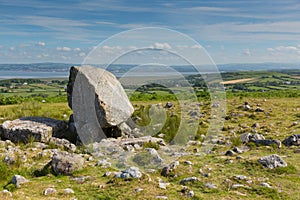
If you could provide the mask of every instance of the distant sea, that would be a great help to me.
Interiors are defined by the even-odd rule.
[[[21,78],[67,78],[68,76],[68,72],[42,72],[24,71],[4,71],[0,70],[0,80],[6,79]]]
[[[39,78],[68,78],[69,74],[69,72],[43,72],[23,71],[5,71],[0,70],[0,80],[6,79],[21,78],[34,78],[38,79]],[[149,73],[135,72],[136,73],[130,73],[125,75],[128,76],[138,77],[153,76],[168,76],[177,75],[181,73],[169,72],[153,72]],[[194,72],[185,72],[181,74],[184,75],[188,75],[197,74]],[[121,77],[125,74],[123,73],[115,73],[113,72],[114,75],[118,77]]]

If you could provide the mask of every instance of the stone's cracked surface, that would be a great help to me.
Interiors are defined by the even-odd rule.
[[[25,117],[27,118],[22,118],[11,121],[5,121],[2,125],[2,137],[3,137],[12,141],[13,142],[22,142],[26,143],[30,141],[28,140],[34,139],[34,141],[41,142],[48,142],[52,136],[56,136],[60,132],[66,130],[67,126],[65,122],[62,121],[49,118],[41,117]]]
[[[74,120],[76,125],[76,129],[79,134],[80,138],[85,145],[93,142],[97,142],[106,137],[117,137],[121,136],[119,131],[113,132],[115,131],[109,130],[114,127],[118,130],[117,126],[128,119],[132,114],[134,110],[122,86],[115,76],[106,70],[89,66],[73,66],[70,70],[69,82],[67,90],[68,102],[74,113]],[[108,131],[102,129],[109,129]]]

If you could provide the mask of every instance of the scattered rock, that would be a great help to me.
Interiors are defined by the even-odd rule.
[[[234,147],[233,150],[234,152],[240,154],[244,152],[243,150],[237,147]]]
[[[179,161],[176,161],[172,163],[168,166],[165,166],[162,170],[161,175],[167,177],[168,175],[169,177],[171,173],[174,172],[174,171],[177,167],[179,165]]]
[[[89,176],[82,176],[80,177],[70,177],[70,180],[75,181],[78,183],[82,184],[83,183],[92,178]]]
[[[264,112],[264,110],[262,108],[258,107],[255,109],[255,112]]]
[[[300,146],[300,134],[296,134],[292,135],[288,137],[282,142],[284,145],[289,147],[290,146],[294,146],[292,145],[299,146]]]
[[[144,190],[143,188],[139,188],[135,189],[135,192],[138,193]]]
[[[96,165],[97,166],[101,166],[102,168],[106,168],[111,167],[111,163],[106,160],[99,160]]]
[[[22,142],[26,143],[33,139],[34,141],[41,142],[48,142],[52,136],[54,136],[59,135],[62,131],[66,130],[67,126],[65,122],[62,121],[49,118],[41,117],[24,117],[26,118],[22,118],[11,121],[5,121],[2,126],[3,130],[3,137],[12,141],[13,142]]]
[[[3,196],[7,196],[11,198],[13,197],[11,196],[13,196],[11,192],[5,189],[3,190],[2,190],[1,194],[2,192]]]
[[[154,198],[159,199],[168,199],[168,197],[167,196],[163,196],[159,195]]]
[[[287,165],[287,163],[279,156],[275,154],[267,156],[266,156],[259,159],[258,162],[262,164],[265,167],[271,169],[279,167],[286,167]]]
[[[53,143],[56,146],[65,150],[67,150],[71,152],[75,152],[76,150],[76,146],[67,140],[66,139],[62,139],[53,137],[49,140],[49,143]]]
[[[74,194],[74,190],[70,189],[71,188],[67,188],[63,190],[63,194]]]
[[[170,102],[168,102],[165,104],[165,108],[170,108],[174,106],[174,104]]]
[[[185,178],[180,181],[180,185],[184,185],[189,182],[194,182],[198,181],[198,178],[196,177],[187,177],[189,178]]]
[[[273,188],[270,186],[270,184],[263,182],[260,184],[260,186],[269,188]]]
[[[188,165],[192,165],[194,164],[190,161],[185,161],[184,164]]]
[[[57,174],[62,174],[69,175],[78,170],[82,169],[84,164],[84,158],[81,156],[77,154],[72,154],[67,152],[61,151],[63,152],[58,152],[53,155],[51,163],[53,171]]]
[[[29,180],[28,180],[22,176],[20,175],[14,175],[12,178],[11,183],[12,183],[18,188],[23,184],[29,182]]]
[[[127,178],[125,179],[132,178],[140,178],[142,177],[142,173],[140,171],[137,167],[131,167],[125,170],[123,170],[120,172],[115,174],[115,178]]]
[[[206,183],[205,186],[206,187],[210,189],[217,189],[217,186],[215,184],[211,183]]]
[[[160,179],[159,182],[159,188],[164,189],[166,189],[169,184],[170,186],[170,183],[164,182],[164,181]]]
[[[111,130],[105,131],[104,129],[101,133],[101,129],[115,127],[128,119],[132,114],[134,110],[121,84],[113,74],[105,70],[88,66],[73,66],[70,70],[69,80],[67,88],[68,101],[69,107],[73,110],[74,119],[78,133],[85,133],[87,137],[82,137],[85,135],[80,135],[80,138],[84,144],[88,144],[92,142],[98,142],[104,138],[103,132],[108,137],[117,137],[122,135],[111,135],[116,133]],[[96,133],[98,141],[90,141],[96,139],[90,136],[95,136]],[[96,116],[95,119],[92,117]],[[88,121],[91,123],[86,123]],[[98,125],[99,122],[100,128]]]
[[[235,175],[234,178],[239,180],[243,180],[247,179],[247,176],[241,175]]]
[[[267,140],[256,140],[254,141],[257,146],[270,146],[275,145],[278,147],[276,148],[281,148],[281,141],[279,140],[269,139],[265,139]]]
[[[233,189],[242,188],[246,187],[242,184],[233,184],[231,187]]]
[[[56,193],[57,193],[56,189],[52,188],[47,188],[44,192],[44,194],[45,196],[52,195]]]
[[[224,154],[227,156],[234,156],[235,154],[235,152],[231,150],[229,150]]]

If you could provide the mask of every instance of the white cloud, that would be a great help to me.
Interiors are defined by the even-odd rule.
[[[154,44],[150,46],[150,48],[157,49],[171,49],[171,46],[167,43],[159,43],[158,42],[154,43]]]
[[[10,47],[9,49],[10,51],[14,51],[15,49],[15,47]]]
[[[199,45],[194,45],[190,47],[193,49],[199,49],[203,48]]]
[[[243,54],[247,56],[251,56],[251,52],[250,49],[243,49]]]
[[[187,10],[194,11],[210,12],[224,12],[233,11],[233,10],[229,8],[217,7],[200,6],[199,6],[197,7],[187,8]]]
[[[82,52],[78,54],[80,55],[78,56],[82,57],[86,56],[86,53]]]
[[[67,47],[57,47],[56,50],[59,51],[63,51],[68,52],[72,50],[71,48]]]
[[[40,41],[36,44],[39,46],[45,46],[47,44],[44,42]]]
[[[73,51],[77,51],[77,52],[82,50],[79,48],[74,48]]]

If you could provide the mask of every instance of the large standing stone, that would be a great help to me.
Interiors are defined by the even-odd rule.
[[[134,110],[122,86],[115,76],[109,72],[102,69],[89,66],[85,66],[79,67],[75,66],[70,69],[69,81],[67,90],[68,96],[68,103],[74,114],[74,120],[76,124],[76,128],[81,140],[85,143],[89,143],[98,141],[106,136],[111,136],[109,133],[115,132],[113,128],[125,121],[131,116]],[[117,134],[112,136],[118,136]]]
[[[3,137],[10,140],[14,142],[28,142],[31,138],[38,142],[48,142],[51,137],[57,135],[62,131],[66,129],[67,127],[66,123],[62,121],[49,118],[41,117],[25,117],[27,118],[22,118],[11,121],[5,121],[2,125],[2,137]]]

